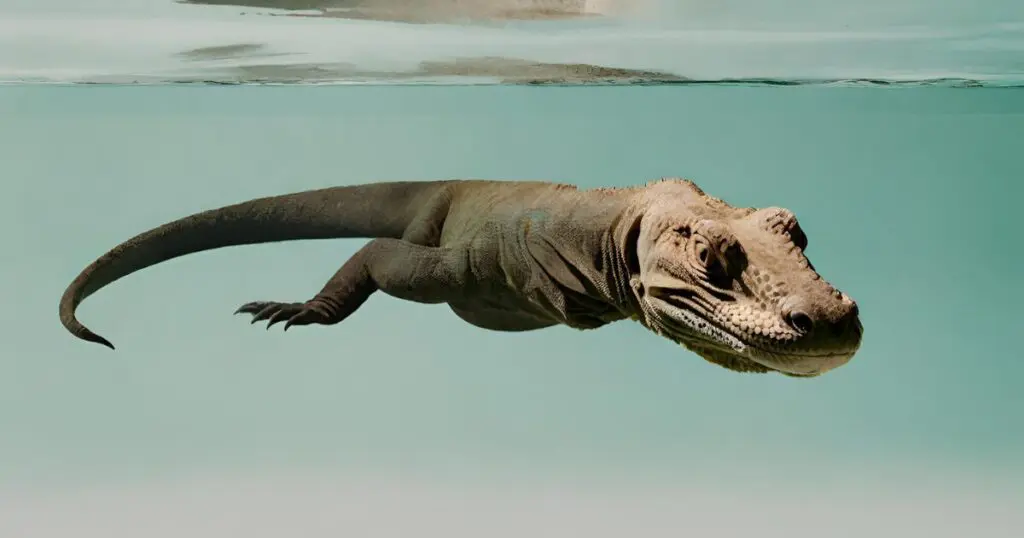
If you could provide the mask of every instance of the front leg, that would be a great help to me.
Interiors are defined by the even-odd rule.
[[[331,325],[341,322],[357,310],[375,291],[379,290],[398,298],[421,303],[444,303],[464,297],[471,279],[467,249],[461,248],[423,246],[399,239],[380,238],[370,241],[344,264],[316,296],[306,302],[290,303],[259,301],[245,304],[235,312],[253,314],[252,322],[268,320],[267,328],[284,320],[286,331],[290,326],[312,324]]]

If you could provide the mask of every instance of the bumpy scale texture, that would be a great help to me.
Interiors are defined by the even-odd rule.
[[[806,256],[807,237],[793,214],[784,208],[737,208],[707,194],[689,180],[666,178],[641,187],[584,189],[553,182],[465,180],[378,183],[330,188],[257,199],[199,213],[159,226],[120,244],[86,267],[66,290],[59,305],[61,323],[75,336],[113,348],[112,343],[83,326],[74,315],[79,304],[95,291],[137,270],[187,254],[230,246],[303,239],[370,238],[311,299],[295,302],[261,300],[244,304],[237,310],[271,326],[331,325],[345,320],[377,291],[416,303],[445,304],[461,319],[485,330],[527,331],[560,325],[589,330],[629,318],[720,366],[741,372],[775,372],[798,377],[816,376],[849,362],[859,348],[863,332],[856,303],[821,277]]]

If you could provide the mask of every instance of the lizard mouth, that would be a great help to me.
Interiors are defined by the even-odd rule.
[[[675,289],[660,287],[654,287],[649,290],[649,301],[657,302],[657,307],[651,309],[651,315],[656,323],[674,340],[680,343],[697,340],[702,344],[708,345],[738,354],[745,355],[749,347],[739,336],[709,318],[704,313],[699,304],[705,301],[693,290],[683,288]]]
[[[855,353],[856,349],[846,350],[783,349],[778,347],[759,345],[744,339],[733,331],[712,320],[705,312],[704,299],[695,291],[684,288],[651,288],[646,299],[649,306],[647,314],[650,326],[663,335],[706,358],[710,355],[721,357],[732,356],[751,361],[763,367],[790,375],[801,376],[813,376],[846,362]]]
[[[804,359],[826,359],[850,355],[852,350],[779,349],[771,345],[760,345],[747,339],[712,319],[706,312],[711,309],[704,298],[695,290],[687,288],[676,288],[654,287],[649,290],[649,299],[657,303],[658,307],[653,309],[653,315],[662,327],[673,339],[682,340],[716,348],[725,352],[731,352],[753,359],[760,357],[771,358],[782,356]]]

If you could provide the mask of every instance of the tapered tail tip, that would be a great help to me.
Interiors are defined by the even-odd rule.
[[[68,331],[77,338],[87,341],[103,345],[111,349],[115,349],[114,345],[108,340],[101,336],[93,332],[79,322],[75,316],[75,308],[78,302],[73,288],[69,288],[62,298],[59,307],[59,314],[61,322]]]
[[[82,332],[76,335],[81,339],[100,344],[110,347],[112,349],[114,348],[114,344],[109,340],[89,330],[82,326]]]
[[[74,319],[73,315],[69,315],[64,325],[72,335],[80,339],[91,342],[100,344],[114,350],[115,346],[107,339],[93,332]]]
[[[114,351],[115,346],[108,340],[84,327],[83,326],[76,335],[80,338],[87,341],[97,343],[105,346]]]

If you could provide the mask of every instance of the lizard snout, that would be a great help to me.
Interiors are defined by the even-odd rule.
[[[816,301],[806,297],[791,297],[783,307],[783,317],[788,325],[804,338],[824,344],[831,343],[835,346],[841,347],[858,344],[863,330],[859,317],[859,308],[857,303],[844,294],[839,293],[838,301],[834,296],[828,301]]]

